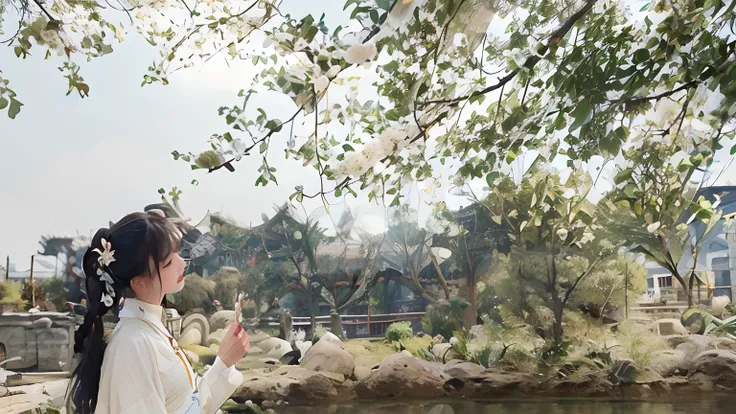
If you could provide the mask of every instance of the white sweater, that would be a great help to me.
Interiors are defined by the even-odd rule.
[[[214,414],[227,399],[233,394],[243,381],[242,375],[233,366],[228,368],[218,357],[203,378],[196,375],[184,354],[161,321],[162,307],[127,298],[119,316],[120,320],[110,337],[103,361],[96,414]]]

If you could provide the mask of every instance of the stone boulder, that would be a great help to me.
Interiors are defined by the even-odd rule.
[[[340,343],[333,341],[327,341],[321,339],[317,343],[312,346],[302,358],[300,364],[301,367],[318,372],[332,372],[341,374],[347,377],[353,376],[355,365],[354,357],[346,351],[340,347]]]
[[[332,342],[338,345],[341,349],[345,349],[345,345],[343,341],[339,339],[336,335],[331,332],[328,331],[321,336],[318,342],[322,341],[331,342]]]
[[[686,355],[684,352],[675,350],[666,350],[664,351],[656,351],[649,364],[655,372],[664,377],[686,374],[687,372],[687,364]]]
[[[649,368],[636,366],[632,361],[624,360],[620,360],[615,363],[611,370],[614,380],[617,385],[643,385],[645,384],[650,386],[657,385],[665,384],[664,378],[660,374]]]
[[[270,374],[244,373],[244,381],[231,398],[237,402],[242,403],[249,400],[258,404],[266,400],[275,401],[283,400],[293,404],[312,404],[332,398],[337,397],[340,384],[336,381],[320,373],[296,366],[283,366]]]
[[[182,347],[190,346],[195,345],[202,345],[203,341],[203,335],[201,331],[198,326],[194,325],[187,327],[182,333],[177,341],[178,344]]]
[[[217,355],[217,353],[211,349],[203,346],[197,345],[189,345],[187,346],[181,346],[181,348],[192,353],[196,354],[200,363],[207,365],[207,364],[211,365],[214,361]]]
[[[480,365],[470,362],[454,360],[443,366],[444,373],[452,378],[448,383],[452,388],[453,394],[458,394],[464,396],[490,397],[507,395],[519,392],[525,392],[532,388],[533,380],[531,375],[518,372],[506,371],[498,369],[487,369]]]
[[[238,361],[235,365],[237,370],[244,371],[248,370],[265,369],[271,372],[281,366],[281,362],[277,359],[259,356],[254,356],[249,354],[244,358]]]
[[[183,318],[181,327],[183,336],[189,329],[197,328],[201,333],[201,340],[200,344],[206,340],[209,336],[210,330],[210,326],[209,322],[205,316],[200,313],[195,312],[187,315]]]
[[[229,325],[235,322],[235,312],[232,310],[223,310],[215,313],[210,317],[209,321],[210,329],[214,331],[221,329],[228,329]]]
[[[207,339],[207,344],[209,345],[214,343],[219,345],[222,341],[228,330],[224,329],[217,329],[210,333],[210,334]]]
[[[272,337],[258,343],[257,346],[262,350],[266,357],[271,358],[279,359],[287,353],[292,351],[292,347],[289,342],[279,338]]]
[[[259,344],[263,341],[268,339],[272,337],[268,335],[261,331],[256,331],[254,332],[249,332],[250,341],[251,345]]]
[[[714,350],[710,350],[699,354],[690,361],[688,378],[691,384],[694,384],[703,390],[710,391],[731,391],[736,390],[736,354],[730,351]]]
[[[721,318],[726,310],[726,308],[731,302],[730,297],[723,295],[725,296],[717,296],[712,298],[711,305],[712,314],[717,317]]]
[[[458,357],[457,353],[452,349],[452,345],[448,343],[439,343],[441,344],[436,344],[432,346],[432,354],[436,357],[438,362],[447,362],[453,359],[457,359]]]
[[[356,386],[355,391],[360,398],[400,397],[417,398],[437,398],[448,394],[444,387],[451,377],[443,372],[440,365],[423,360],[415,357],[402,354],[392,354],[385,358],[377,370],[373,371]]]

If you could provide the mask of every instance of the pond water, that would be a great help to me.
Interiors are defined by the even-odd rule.
[[[736,398],[707,398],[693,399],[671,401],[639,402],[593,399],[549,400],[542,399],[526,400],[505,400],[483,401],[461,400],[428,402],[424,401],[379,401],[352,402],[337,405],[316,407],[279,407],[277,414],[393,414],[397,413],[416,414],[669,414],[678,413],[717,414],[731,412],[736,402]]]

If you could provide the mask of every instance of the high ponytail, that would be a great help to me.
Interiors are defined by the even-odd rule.
[[[73,373],[69,394],[78,414],[91,414],[95,411],[105,347],[103,317],[111,310],[116,314],[125,288],[129,287],[132,279],[137,276],[146,275],[159,277],[158,263],[163,260],[179,248],[176,228],[164,218],[156,214],[134,213],[125,217],[109,229],[99,229],[84,255],[82,266],[86,278],[87,308],[83,323],[79,326],[74,335],[74,352],[79,355],[79,363]],[[155,269],[150,269],[150,259],[154,259]]]

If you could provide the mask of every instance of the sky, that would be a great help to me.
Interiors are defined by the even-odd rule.
[[[84,64],[81,73],[91,88],[89,98],[81,99],[74,93],[66,97],[67,80],[61,76],[55,61],[43,61],[42,56],[32,56],[25,60],[15,58],[12,48],[0,46],[0,69],[25,106],[15,120],[8,119],[4,110],[0,119],[0,236],[0,258],[9,255],[19,271],[30,267],[30,256],[38,251],[41,235],[87,235],[127,214],[159,201],[158,189],[177,186],[183,190],[182,204],[187,215],[198,219],[208,211],[225,213],[244,223],[260,224],[261,212],[271,213],[275,205],[283,203],[305,177],[296,170],[300,165],[274,156],[275,167],[289,172],[280,174],[280,186],[254,187],[258,165],[247,159],[237,164],[235,173],[219,172],[209,175],[193,171],[182,161],[175,162],[170,154],[172,150],[200,152],[205,149],[207,139],[212,133],[225,131],[225,122],[217,113],[217,107],[239,103],[238,90],[249,87],[253,72],[246,61],[229,66],[215,59],[202,68],[181,71],[173,76],[168,86],[154,85],[140,86],[143,75],[157,53],[136,33],[130,30],[123,43],[115,45],[114,53]],[[325,11],[328,25],[335,26],[346,18],[342,10],[343,0],[298,1],[285,0],[283,8],[295,15]],[[284,105],[284,100],[272,99],[263,106]],[[192,178],[200,181],[198,186],[191,185]]]
[[[81,73],[91,88],[89,99],[80,99],[75,93],[65,97],[67,83],[58,70],[56,61],[44,62],[41,56],[32,56],[25,60],[15,58],[12,48],[0,47],[0,69],[25,106],[16,120],[9,120],[3,111],[0,118],[0,259],[8,255],[19,271],[30,266],[30,256],[38,251],[41,235],[91,235],[96,229],[159,200],[158,189],[176,186],[183,190],[182,203],[185,213],[196,221],[208,211],[223,213],[244,224],[260,224],[262,213],[271,214],[274,206],[284,203],[297,185],[315,186],[315,170],[302,171],[301,164],[276,156],[269,160],[279,171],[280,186],[254,187],[259,163],[255,156],[237,163],[235,174],[221,171],[211,174],[191,171],[189,165],[172,159],[171,150],[200,152],[205,149],[207,138],[213,133],[226,131],[224,120],[216,114],[218,106],[239,104],[238,90],[249,87],[254,72],[247,61],[231,63],[229,67],[221,60],[213,60],[202,68],[181,71],[173,76],[168,86],[154,85],[140,86],[143,75],[156,54],[135,32],[130,30],[123,43],[115,45],[114,53],[84,64]],[[285,0],[282,9],[297,17],[312,12],[317,18],[324,10],[328,27],[344,24],[348,16],[343,10],[344,0]],[[283,106],[294,104],[285,97],[269,95],[261,98],[260,104],[276,113],[283,113]],[[383,210],[364,201],[350,201],[351,208],[371,217],[381,217]],[[449,207],[457,207],[466,201],[459,197],[448,197]],[[320,206],[315,200],[306,204],[308,212]],[[286,140],[286,129],[276,139]],[[341,210],[340,206],[333,208],[333,217]],[[191,185],[192,178],[200,181],[197,186]],[[521,163],[529,163],[534,160],[525,158]]]

